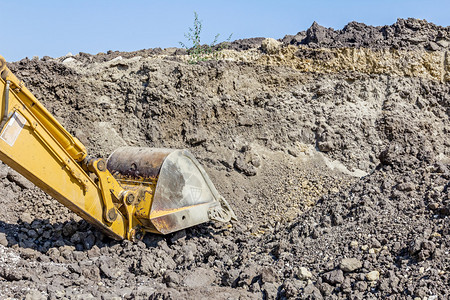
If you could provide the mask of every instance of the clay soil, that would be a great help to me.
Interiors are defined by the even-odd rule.
[[[141,242],[111,240],[4,164],[0,165],[0,299],[367,299],[447,299],[450,294],[450,29],[419,20],[398,20],[394,25],[374,27],[354,22],[337,31],[314,23],[308,30],[278,40],[257,38],[232,42],[217,59],[190,65],[188,53],[181,49],[151,49],[128,53],[112,51],[93,55],[83,53],[58,58],[26,59],[9,64],[10,68],[61,123],[87,146],[90,155],[105,158],[119,146],[187,148],[199,159],[219,191],[235,210],[238,220],[227,224],[210,222],[166,236],[147,234]]]

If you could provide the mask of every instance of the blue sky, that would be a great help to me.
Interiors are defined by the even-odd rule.
[[[105,1],[86,0],[73,1],[63,0],[48,1],[42,0],[8,1],[0,0],[2,28],[0,39],[0,53],[9,61],[16,61],[25,57],[44,56],[58,57],[69,53],[87,52],[93,54],[110,50],[131,51],[148,48],[179,47],[178,41],[185,41],[184,34],[192,24],[195,10],[203,24],[202,40],[206,43],[211,42],[215,34],[220,33],[223,40],[232,32],[232,39],[256,37],[265,37],[280,38],[287,34],[293,34],[306,29],[315,21],[324,26],[340,29],[352,20],[372,25],[389,25],[395,22],[397,18],[413,17],[427,20],[441,26],[450,26],[450,1],[381,0],[375,1],[360,0],[324,1],[272,1],[198,0],[144,1],[140,0],[118,1],[113,0]]]

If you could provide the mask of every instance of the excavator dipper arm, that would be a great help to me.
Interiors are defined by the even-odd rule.
[[[175,150],[140,148],[144,151],[141,155],[134,153],[134,159],[126,158],[122,164],[120,156],[114,155],[106,163],[103,159],[88,158],[85,146],[62,127],[58,122],[7,67],[4,58],[0,55],[0,95],[2,99],[0,109],[1,115],[0,130],[0,159],[61,203],[114,239],[136,239],[142,237],[145,231],[166,234],[213,219],[227,221],[236,217],[228,204],[217,192],[202,168],[189,154],[177,164],[173,159],[179,159],[178,155],[172,155],[172,160],[166,158]],[[152,177],[131,171],[138,169],[142,170],[151,166],[153,171]],[[163,157],[149,156],[148,151],[155,153],[164,153]],[[172,179],[172,171],[177,173]]]

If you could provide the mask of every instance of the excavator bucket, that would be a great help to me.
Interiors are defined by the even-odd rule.
[[[135,210],[134,214],[145,230],[156,233],[167,234],[211,220],[226,222],[237,218],[227,202],[218,192],[202,167],[190,152],[186,150],[160,149],[152,148],[122,147],[112,153],[107,162],[107,167],[110,172],[121,185],[129,190],[136,191],[138,197],[134,202]]]

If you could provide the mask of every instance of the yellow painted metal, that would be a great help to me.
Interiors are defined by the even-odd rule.
[[[123,187],[128,191],[132,192],[134,196],[134,200],[132,203],[128,203],[127,206],[132,212],[133,220],[136,224],[133,226],[139,225],[141,229],[148,232],[161,233],[156,230],[151,222],[150,217],[154,193],[156,183],[150,182],[146,182],[142,180],[124,180],[120,177],[120,182]]]
[[[25,106],[29,109],[31,114],[42,124],[67,152],[72,157],[77,161],[80,162],[86,157],[87,153],[85,146],[77,139],[68,133],[62,126],[32,94],[16,76],[6,67],[6,63],[4,58],[0,55],[0,70],[2,79],[5,81],[9,80],[11,83],[11,89],[16,91],[16,95]]]
[[[3,57],[0,56],[0,91],[1,103],[0,110],[3,116],[5,109],[5,99],[6,80],[11,81],[11,88],[8,93],[9,99],[7,114],[7,121],[0,134],[0,159],[16,170],[43,190],[86,220],[101,229],[110,236],[116,239],[128,238],[128,222],[125,216],[116,208],[117,216],[113,222],[109,222],[103,217],[106,206],[103,198],[108,194],[112,202],[112,194],[116,200],[114,207],[120,207],[119,199],[123,189],[108,171],[102,173],[105,177],[101,184],[96,183],[76,161],[86,156],[85,147],[68,133],[12,74],[5,65]]]

